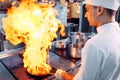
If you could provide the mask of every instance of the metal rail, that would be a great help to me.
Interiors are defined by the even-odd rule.
[[[24,50],[24,47],[22,47],[20,48],[14,49],[1,52],[0,53],[0,59],[2,59],[16,54],[19,54],[20,51]]]

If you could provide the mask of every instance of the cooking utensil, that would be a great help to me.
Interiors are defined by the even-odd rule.
[[[81,61],[79,61],[76,65],[76,66],[71,68],[67,70],[66,71],[66,72],[71,73],[72,72],[81,66]]]
[[[68,46],[67,45],[69,38],[65,38],[67,39],[58,40],[53,42],[53,45],[56,47],[54,48],[60,49],[64,49]]]
[[[81,33],[79,32],[71,32],[69,36],[70,38],[70,43],[79,43],[80,41]]]
[[[55,48],[60,49],[65,49],[66,47],[66,43],[62,41],[59,41],[55,42]]]
[[[52,73],[48,73],[51,74],[56,74],[54,73],[50,72]]]
[[[74,43],[70,44],[68,44],[68,50],[67,48],[68,52],[68,55],[72,58],[81,58],[81,50],[83,46],[83,45],[82,41],[81,43],[72,44]]]
[[[68,73],[70,73],[79,68],[81,64],[81,62],[77,63],[79,64],[75,64],[77,65],[65,71]],[[47,76],[47,80],[56,80],[55,74],[52,75],[48,77]]]

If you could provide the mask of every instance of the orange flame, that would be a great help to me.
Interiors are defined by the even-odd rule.
[[[56,14],[55,16],[54,10],[50,4],[44,4],[36,3],[35,1],[31,0],[23,0],[18,7],[16,7],[12,6],[7,12],[7,16],[2,20],[3,22],[4,30],[6,34],[6,39],[7,39],[12,43],[15,45],[16,45],[22,42],[25,43],[25,47],[26,47],[25,51],[23,55],[24,59],[23,57],[24,66],[30,74],[37,75],[44,75],[50,73],[51,69],[51,66],[47,64],[48,50],[49,49],[51,45],[51,41],[55,38],[57,37],[56,33],[60,27],[60,32],[63,36],[65,35],[64,31],[64,27],[61,23],[60,20],[56,19]]]

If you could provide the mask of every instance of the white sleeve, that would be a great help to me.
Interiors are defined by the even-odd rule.
[[[75,76],[73,80],[98,80],[98,74],[99,76],[98,72],[99,74],[100,63],[102,59],[102,54],[98,54],[101,53],[102,53],[100,49],[101,48],[99,48],[93,43],[91,44],[86,44],[84,48],[82,50],[81,64],[82,64],[79,70],[79,71]]]

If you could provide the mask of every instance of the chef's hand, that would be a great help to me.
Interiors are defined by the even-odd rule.
[[[62,73],[65,72],[65,71],[61,69],[57,69],[56,73],[55,74],[56,79],[59,80],[63,80]]]
[[[57,69],[56,73],[55,74],[57,80],[73,80],[74,76],[74,75],[69,74],[65,71],[61,69]]]

